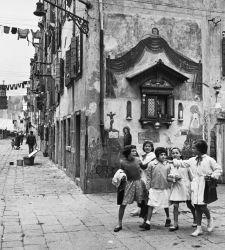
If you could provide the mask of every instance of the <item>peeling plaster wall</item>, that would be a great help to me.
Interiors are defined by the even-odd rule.
[[[225,91],[225,79],[221,73],[221,47],[222,31],[225,30],[225,21],[223,17],[225,10],[224,1],[220,0],[211,1],[207,0],[198,1],[194,0],[189,1],[185,0],[181,1],[174,0],[148,1],[113,1],[105,0],[105,25],[107,29],[105,37],[105,44],[106,54],[113,58],[121,56],[132,48],[141,40],[151,34],[151,28],[158,27],[160,36],[166,40],[172,48],[197,62],[201,59],[203,66],[203,101],[200,102],[198,96],[191,92],[191,84],[182,85],[175,92],[176,101],[175,104],[175,120],[169,129],[160,130],[160,144],[165,145],[175,145],[181,147],[185,142],[185,133],[189,128],[192,117],[191,106],[197,104],[200,112],[200,120],[203,131],[202,135],[210,144],[212,140],[210,139],[216,128],[218,112],[225,112],[225,99],[223,98]],[[160,58],[170,67],[176,70],[172,64],[168,61],[165,55],[146,52],[137,65],[120,75],[116,75],[117,82],[118,87],[114,89],[117,97],[115,100],[109,99],[106,100],[106,113],[110,111],[123,115],[122,119],[115,116],[114,123],[122,133],[122,127],[126,125],[130,125],[132,131],[141,130],[140,125],[138,121],[140,112],[140,94],[139,88],[129,86],[129,83],[125,80],[126,75],[152,65]],[[133,120],[129,122],[126,121],[126,102],[129,98],[133,104]],[[177,123],[177,106],[180,101],[184,106],[184,119],[183,123]],[[218,97],[218,101],[221,105],[221,110],[215,109],[215,102],[216,102],[214,86],[216,82],[222,86]],[[221,21],[216,25],[208,21],[217,16]],[[188,83],[193,82],[193,78],[180,71],[189,78]],[[138,143],[137,136],[133,135],[133,143]],[[105,117],[105,123],[109,122]],[[222,148],[221,144],[218,148]]]
[[[199,97],[196,96],[191,87],[194,80],[193,75],[183,72],[170,62],[165,53],[153,53],[151,51],[145,51],[143,57],[141,59],[135,66],[122,74],[115,74],[117,80],[117,88],[114,89],[116,95],[115,99],[108,98],[105,100],[105,112],[107,115],[110,111],[117,114],[114,116],[114,129],[119,130],[120,136],[123,136],[122,130],[124,126],[130,126],[132,137],[133,138],[132,143],[137,145],[139,152],[142,152],[142,144],[143,140],[140,140],[139,134],[145,132],[152,135],[152,139],[155,140],[155,146],[165,146],[166,147],[178,146],[178,147],[183,148],[184,145],[187,138],[188,131],[190,130],[191,121],[193,119],[193,112],[191,112],[191,108],[193,105],[198,105],[199,113],[203,113],[202,104]],[[157,6],[145,6],[151,8],[147,14],[145,8],[139,8],[138,4],[136,10],[133,2],[130,4],[130,7],[127,4],[129,1],[122,1],[120,3],[116,1],[112,8],[106,7],[107,14],[105,16],[106,33],[105,33],[105,48],[107,54],[111,56],[111,58],[118,57],[124,54],[133,47],[141,40],[147,37],[151,34],[151,30],[153,27],[158,27],[160,36],[163,37],[173,49],[197,62],[202,59],[202,32],[201,32],[201,21],[199,17],[193,18],[194,17],[189,15],[182,15],[182,17],[178,14],[175,18],[173,13],[178,10],[173,8],[167,8],[166,12],[164,8],[161,12]],[[149,129],[142,129],[139,121],[141,114],[140,86],[130,83],[126,79],[127,76],[152,66],[160,59],[168,66],[189,78],[188,81],[175,89],[175,120],[169,128],[163,127],[158,132],[158,138],[154,138],[155,128],[149,127]],[[126,104],[128,100],[132,102],[132,121],[126,121]],[[178,105],[181,102],[184,107],[184,122],[178,122]],[[105,116],[105,124],[107,129],[109,127],[109,118]],[[118,7],[124,4],[124,8],[116,8],[116,2],[118,3]],[[202,124],[203,123],[203,117],[200,116],[199,121]],[[168,4],[168,1],[160,1],[161,4]],[[178,4],[178,1],[175,1],[174,4]],[[184,6],[179,2],[179,6]],[[189,3],[189,7],[192,5]],[[173,3],[170,2],[171,6]],[[161,9],[163,6],[160,6]]]

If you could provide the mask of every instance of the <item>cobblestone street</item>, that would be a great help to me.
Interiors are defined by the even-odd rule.
[[[152,228],[150,231],[141,231],[138,226],[143,221],[139,218],[129,216],[130,211],[135,208],[135,204],[128,207],[125,213],[123,230],[118,233],[114,233],[113,229],[117,222],[118,207],[116,204],[116,194],[94,194],[84,195],[79,188],[66,175],[39,152],[35,158],[35,162],[34,166],[17,166],[17,160],[22,159],[27,154],[28,150],[27,145],[23,145],[21,150],[11,150],[10,140],[0,140],[0,207],[1,225],[0,229],[1,239],[1,249],[31,250],[42,249],[63,250],[76,249],[80,250],[127,249],[192,249],[196,248],[205,249],[225,249],[225,186],[221,184],[218,188],[218,192],[219,200],[210,206],[215,222],[215,230],[210,234],[205,232],[203,236],[196,238],[191,237],[190,234],[193,230],[191,226],[192,222],[191,214],[184,205],[181,206],[179,219],[180,223],[180,230],[174,232],[170,232],[164,226],[165,217],[163,210],[153,215]],[[170,214],[172,218],[172,209],[170,209]],[[14,165],[10,165],[9,162],[14,162]],[[206,221],[204,218],[204,228]]]

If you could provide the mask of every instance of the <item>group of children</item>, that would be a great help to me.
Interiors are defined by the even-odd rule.
[[[208,144],[203,140],[199,140],[194,145],[193,152],[196,156],[186,160],[182,160],[181,152],[179,148],[175,147],[171,149],[171,156],[172,160],[168,160],[167,151],[164,147],[157,147],[154,151],[154,144],[150,141],[146,141],[143,145],[143,150],[145,154],[138,157],[135,145],[125,146],[123,153],[124,158],[121,161],[121,168],[126,175],[126,181],[124,187],[123,199],[120,204],[119,213],[119,220],[118,224],[114,230],[115,233],[122,229],[122,221],[125,209],[127,204],[132,204],[135,200],[138,204],[142,204],[145,200],[147,207],[147,211],[144,217],[143,224],[139,226],[144,230],[150,230],[153,211],[156,208],[164,208],[166,216],[165,226],[169,227],[169,231],[175,231],[179,229],[178,221],[179,203],[186,202],[187,206],[190,210],[193,216],[193,222],[192,226],[197,228],[191,235],[196,236],[203,234],[201,225],[203,212],[207,219],[207,231],[210,232],[213,230],[213,221],[204,199],[205,178],[210,175],[213,178],[218,179],[222,172],[222,168],[217,164],[215,160],[207,155]],[[171,220],[169,216],[169,205],[173,205],[174,222],[171,226]]]

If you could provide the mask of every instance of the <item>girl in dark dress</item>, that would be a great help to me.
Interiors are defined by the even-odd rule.
[[[140,162],[132,155],[131,150],[132,149],[131,145],[125,147],[123,153],[124,158],[121,161],[121,169],[123,169],[127,177],[127,181],[125,185],[124,195],[122,203],[120,206],[119,211],[118,220],[118,224],[114,230],[114,232],[119,232],[122,228],[122,221],[124,214],[125,209],[127,204],[131,204],[135,201],[140,204],[142,203],[142,202],[145,198],[145,193],[146,189],[145,184],[141,178],[141,175]]]

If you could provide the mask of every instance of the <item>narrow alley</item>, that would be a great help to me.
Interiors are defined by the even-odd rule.
[[[99,194],[85,195],[81,191],[70,178],[66,176],[64,172],[58,168],[39,152],[35,158],[34,166],[18,166],[17,161],[27,155],[28,149],[27,145],[23,144],[21,150],[11,150],[10,140],[0,140],[0,207],[1,225],[0,229],[1,239],[1,245],[0,249],[31,250],[42,249],[63,250],[78,249],[76,250],[131,249],[192,249],[196,248],[207,249],[224,249],[225,245],[225,220],[224,216],[225,204],[225,185],[220,185],[218,189],[220,199],[211,206],[212,213],[215,221],[215,230],[212,234],[206,233],[200,237],[194,238],[189,235],[193,231],[192,224],[191,215],[184,205],[181,206],[180,225],[180,230],[173,232],[169,232],[164,226],[164,214],[160,211],[154,215],[152,231],[143,231],[137,226],[142,222],[140,218],[130,216],[130,211],[135,208],[136,204],[129,206],[125,215],[123,230],[118,233],[114,233],[113,229],[117,222],[117,217],[118,207],[116,204],[116,194]],[[172,208],[170,212],[172,218]]]

